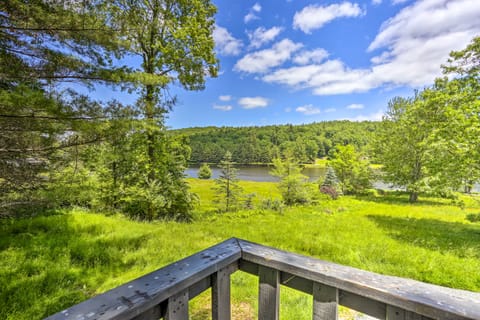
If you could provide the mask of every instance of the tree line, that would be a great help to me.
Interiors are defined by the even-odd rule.
[[[265,163],[272,163],[274,159],[289,154],[301,163],[313,163],[315,159],[328,156],[337,145],[352,145],[358,150],[365,150],[379,126],[378,122],[365,121],[361,122],[339,121],[330,121],[301,125],[278,125],[254,127],[216,127],[192,128],[173,130],[174,134],[187,136],[191,152],[190,161],[194,163],[206,162],[211,163],[220,163],[226,151],[231,152],[233,161],[244,164]]]
[[[15,206],[56,207],[77,205],[105,210],[117,210],[139,219],[189,219],[196,200],[184,178],[184,170],[188,161],[220,163],[228,150],[232,157],[223,161],[242,163],[275,163],[287,204],[304,203],[306,193],[301,188],[302,178],[294,168],[297,162],[307,163],[324,156],[330,157],[341,191],[347,194],[367,189],[371,177],[366,165],[369,160],[382,164],[386,181],[407,187],[412,202],[423,192],[449,193],[463,186],[467,192],[480,177],[480,101],[479,96],[480,40],[476,37],[465,50],[453,52],[443,69],[445,77],[437,79],[434,85],[417,92],[410,98],[401,97],[391,100],[382,123],[337,121],[297,126],[289,125],[243,128],[198,128],[170,131],[165,127],[165,118],[177,101],[168,90],[173,83],[187,90],[203,90],[207,77],[216,77],[219,63],[215,55],[213,36],[215,7],[209,0],[148,0],[140,2],[125,0],[94,0],[65,2],[12,0],[0,2],[0,196],[2,213],[9,208],[18,211]],[[96,100],[74,89],[82,86],[92,89],[99,84],[136,94],[138,100],[130,106],[117,101]],[[133,66],[121,62],[136,56],[139,65]]]

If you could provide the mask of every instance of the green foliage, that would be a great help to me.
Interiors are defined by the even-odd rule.
[[[377,160],[384,165],[385,180],[407,188],[412,202],[416,201],[419,193],[449,194],[463,186],[466,192],[470,192],[473,185],[480,177],[480,154],[477,147],[480,142],[480,119],[478,112],[480,105],[478,98],[480,92],[479,63],[480,38],[475,38],[465,50],[451,53],[448,66],[443,66],[444,72],[456,75],[453,79],[445,78],[437,79],[433,86],[415,94],[413,98],[396,98],[389,102],[389,108],[373,145]]]
[[[233,161],[244,164],[251,163],[270,163],[276,158],[289,154],[301,163],[313,163],[315,159],[327,156],[334,145],[353,144],[359,149],[365,149],[378,124],[377,122],[330,121],[303,125],[282,125],[255,127],[215,127],[193,128],[174,130],[174,134],[183,134],[188,136],[192,154],[190,161],[197,163],[207,162],[212,163],[219,163],[224,155],[224,150],[231,150]]]
[[[329,165],[327,168],[323,182],[322,181],[321,186],[326,186],[336,188],[338,187],[339,181],[334,169]]]
[[[198,178],[201,179],[210,179],[212,175],[212,171],[208,164],[207,163],[203,163],[200,167],[198,173]]]
[[[466,220],[470,221],[471,222],[480,222],[480,215],[479,213],[473,214],[475,213],[470,213],[472,214],[467,214],[466,216]]]
[[[330,164],[339,181],[341,192],[344,194],[350,194],[359,193],[366,189],[371,187],[372,172],[369,166],[368,160],[359,153],[355,151],[355,148],[351,145],[347,145],[345,146],[337,146],[332,154],[332,158]]]
[[[215,181],[216,186],[214,188],[215,192],[215,201],[217,204],[220,212],[229,212],[238,210],[239,202],[240,198],[242,194],[242,189],[238,183],[237,174],[237,170],[234,166],[234,163],[232,161],[232,155],[228,150],[220,164],[221,171],[219,177]]]
[[[303,204],[308,203],[311,199],[311,193],[308,186],[308,177],[300,173],[302,169],[297,162],[290,157],[283,160],[279,158],[273,160],[274,167],[269,174],[281,178],[278,186],[285,204],[289,206],[297,204]]]

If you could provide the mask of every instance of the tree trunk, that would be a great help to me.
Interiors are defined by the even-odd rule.
[[[410,192],[409,198],[409,202],[412,203],[416,202],[418,199],[418,192]]]

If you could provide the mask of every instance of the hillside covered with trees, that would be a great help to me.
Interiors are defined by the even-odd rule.
[[[173,130],[175,134],[187,136],[191,151],[190,162],[197,163],[203,162],[216,163],[220,162],[226,151],[230,151],[234,162],[245,164],[260,163],[272,163],[274,159],[289,154],[302,163],[312,163],[317,158],[327,157],[337,145],[353,145],[359,151],[365,150],[379,127],[380,122],[370,122],[331,121],[300,125],[281,125],[254,127],[210,127]]]

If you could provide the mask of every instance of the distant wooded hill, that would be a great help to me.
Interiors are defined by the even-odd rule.
[[[187,137],[191,148],[191,156],[190,161],[197,163],[202,162],[219,163],[227,150],[233,154],[233,161],[244,164],[261,163],[268,163],[280,155],[290,153],[299,161],[305,163],[312,162],[317,158],[327,156],[332,148],[336,146],[349,144],[353,145],[359,150],[363,150],[370,141],[374,131],[379,127],[380,122],[366,121],[362,122],[340,121],[330,121],[301,125],[280,125],[245,127],[199,127],[171,130],[176,135],[183,135]]]

